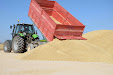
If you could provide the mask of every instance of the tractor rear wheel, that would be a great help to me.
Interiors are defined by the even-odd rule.
[[[4,47],[4,52],[11,52],[12,50],[12,41],[11,40],[7,40],[6,42],[5,40]]]
[[[26,52],[25,47],[25,45],[24,38],[23,38],[19,36],[15,36],[12,43],[12,48],[14,53],[22,53]]]

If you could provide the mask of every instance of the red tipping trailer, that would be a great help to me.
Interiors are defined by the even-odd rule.
[[[54,38],[55,37],[59,39],[75,39],[84,40],[86,39],[82,37],[82,36],[85,26],[73,16],[60,5],[55,1],[41,0],[31,0],[30,7],[29,6],[29,11],[28,15],[31,19],[36,25],[40,31],[41,31],[48,41],[52,41]]]

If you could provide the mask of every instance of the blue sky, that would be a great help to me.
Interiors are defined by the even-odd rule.
[[[54,0],[56,1],[60,4],[75,17],[86,26],[84,33],[85,33],[96,30],[113,30],[113,0]],[[12,30],[10,30],[10,25],[17,24],[17,21],[19,18],[20,22],[21,23],[28,23],[32,24],[33,23],[28,16],[28,12],[30,3],[30,0],[0,0],[0,42],[4,42],[6,40],[11,39],[11,34]],[[41,35],[40,33],[39,35]],[[40,37],[41,39],[41,36]]]

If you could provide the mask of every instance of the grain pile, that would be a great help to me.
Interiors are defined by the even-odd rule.
[[[0,44],[0,50],[3,50],[3,44]]]
[[[83,36],[89,40],[67,40],[61,41],[57,39],[54,39],[54,41],[48,43],[40,46],[36,48],[31,51],[25,53],[17,57],[20,59],[27,60],[42,60],[59,61],[73,61],[90,62],[104,62],[113,64],[113,37],[112,33],[113,35],[113,30],[102,30],[98,31],[95,31],[84,34]]]

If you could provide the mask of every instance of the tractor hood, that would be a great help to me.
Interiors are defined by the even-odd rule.
[[[22,32],[24,33],[17,33],[22,37],[33,37],[34,39],[39,37],[38,36],[37,34],[28,33]]]

